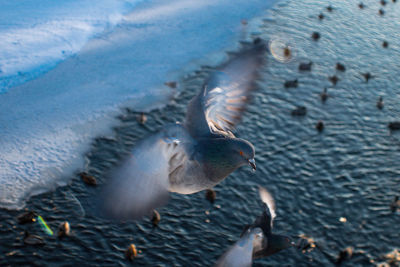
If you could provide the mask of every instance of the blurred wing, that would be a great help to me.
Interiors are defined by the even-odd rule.
[[[192,99],[189,104],[186,119],[186,124],[189,131],[192,136],[203,136],[210,135],[210,132],[220,134],[231,136],[235,126],[240,120],[243,112],[249,99],[249,95],[255,84],[254,81],[257,76],[257,71],[262,63],[266,47],[264,43],[256,43],[250,48],[241,52],[230,60],[223,66],[211,74],[203,89],[199,95]]]
[[[262,238],[262,232],[260,228],[256,228],[247,231],[229,250],[222,255],[214,267],[248,267],[252,265],[252,261],[253,249],[254,245],[259,246],[258,244]]]
[[[275,202],[271,194],[264,188],[260,186],[259,189],[259,194],[262,201],[267,205],[269,213],[271,217],[271,229],[272,227],[274,218],[276,217],[276,213]]]
[[[185,129],[181,125],[177,124],[167,127],[161,131],[143,140],[135,147],[130,155],[119,166],[112,170],[109,176],[109,182],[106,186],[101,197],[101,207],[106,216],[116,219],[122,220],[131,219],[137,219],[150,214],[153,209],[166,203],[168,199],[169,177],[170,173],[186,164],[188,158],[187,152],[193,144]]]

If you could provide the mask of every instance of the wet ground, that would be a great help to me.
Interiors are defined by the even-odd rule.
[[[261,77],[243,121],[238,128],[237,135],[251,141],[256,147],[257,172],[252,173],[250,168],[242,167],[216,187],[217,199],[212,205],[204,197],[204,192],[186,196],[173,194],[169,204],[160,210],[161,222],[155,229],[149,220],[133,223],[111,223],[91,215],[90,210],[83,212],[76,198],[88,209],[85,203],[99,192],[98,188],[88,186],[76,175],[68,186],[31,198],[26,207],[42,215],[54,231],[63,220],[70,221],[72,236],[61,239],[46,236],[37,223],[19,225],[15,219],[22,211],[0,211],[0,266],[44,265],[65,266],[78,265],[129,266],[212,266],[220,255],[237,240],[245,224],[251,223],[262,210],[257,191],[258,184],[268,188],[275,197],[277,207],[276,232],[288,234],[296,240],[302,234],[314,239],[318,247],[306,252],[292,248],[265,259],[255,261],[254,266],[333,266],[339,251],[349,246],[354,248],[352,258],[344,261],[342,266],[369,266],[385,260],[384,255],[400,247],[400,213],[391,211],[389,206],[394,197],[400,194],[400,133],[390,132],[387,126],[389,121],[400,120],[400,79],[398,72],[400,65],[400,4],[389,1],[383,7],[379,1],[364,1],[365,9],[360,9],[357,1],[331,1],[332,13],[327,10],[328,2],[309,0],[305,1],[283,1],[265,14],[265,19],[255,37],[288,44],[293,58],[288,62],[279,62],[270,54],[266,55],[268,59],[260,71]],[[200,67],[197,72],[188,74],[181,83],[181,90],[166,107],[147,114],[148,120],[144,126],[137,122],[138,113],[126,109],[113,136],[98,138],[87,156],[86,172],[96,177],[99,183],[104,182],[103,174],[131,149],[138,140],[161,128],[165,123],[183,120],[187,102],[197,93],[212,67]],[[47,241],[41,248],[23,245],[23,230],[42,235]],[[131,262],[125,258],[124,251],[133,242],[140,251],[138,258]],[[291,111],[297,106],[306,106],[307,114],[302,117],[291,117]],[[298,64],[313,61],[311,72],[299,72]],[[284,88],[284,81],[298,79],[298,88]],[[324,122],[326,128],[320,133],[314,128],[319,119]],[[329,97],[323,104],[319,95],[326,86]],[[379,96],[383,96],[384,107],[381,111],[375,106]],[[341,62],[346,68],[345,73],[335,70],[336,62]],[[374,77],[366,83],[361,73],[370,72]],[[338,76],[339,82],[334,87],[327,77]],[[311,39],[313,31],[321,33],[318,42]],[[380,8],[386,11],[383,17],[377,13]],[[386,49],[381,46],[385,39],[389,44]],[[325,15],[321,21],[318,16],[321,12]]]

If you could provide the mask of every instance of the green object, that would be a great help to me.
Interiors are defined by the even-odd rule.
[[[53,231],[51,229],[46,223],[43,218],[39,215],[37,218],[39,223],[41,227],[47,234],[51,236],[52,234],[53,236]]]

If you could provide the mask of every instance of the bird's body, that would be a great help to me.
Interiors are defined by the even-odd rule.
[[[107,215],[120,219],[134,219],[150,214],[153,209],[165,203],[168,198],[168,192],[174,192],[182,194],[192,194],[215,186],[240,166],[248,164],[255,170],[254,149],[252,144],[244,139],[236,138],[233,133],[234,127],[239,121],[249,99],[249,93],[254,87],[254,81],[257,77],[257,70],[262,63],[266,49],[265,43],[256,39],[252,45],[212,73],[197,96],[192,99],[189,103],[184,123],[178,123],[165,126],[162,130],[143,140],[137,144],[130,155],[117,167],[111,171],[109,184],[105,188],[102,201],[102,205]]]

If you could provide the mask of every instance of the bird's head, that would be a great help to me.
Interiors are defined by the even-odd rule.
[[[256,170],[256,166],[254,156],[255,158],[255,150],[253,145],[249,142],[245,140],[238,138],[232,140],[232,153],[234,153],[234,156],[237,157],[238,161],[242,163],[242,165],[248,164],[253,168],[251,169]]]

